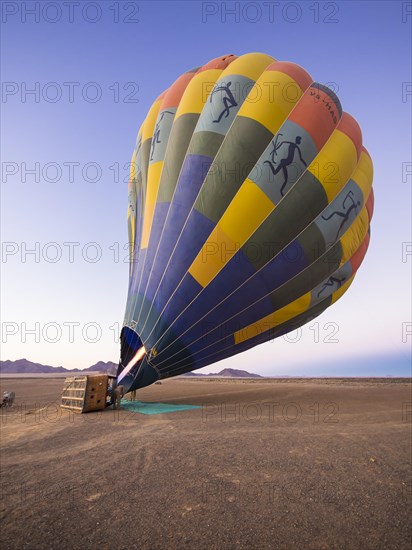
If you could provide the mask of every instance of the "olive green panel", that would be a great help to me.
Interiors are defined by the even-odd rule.
[[[282,308],[310,291],[331,274],[335,272],[339,267],[342,256],[342,248],[339,241],[335,246],[330,249],[325,255],[319,258],[307,268],[292,279],[271,293],[270,296],[273,306],[274,311]]]
[[[198,121],[199,115],[190,113],[182,115],[174,122],[169,138],[157,198],[157,202],[171,202],[179,176],[194,130]]]
[[[321,184],[311,172],[305,172],[292,189],[283,199],[255,232],[242,248],[244,252],[256,269],[260,269],[304,230],[328,204],[326,192]],[[248,246],[249,242],[264,244],[261,248],[261,254],[253,256],[253,250]]]
[[[194,206],[197,210],[209,219],[217,223],[220,219],[245,179],[264,151],[273,136],[263,125],[249,118],[238,116],[233,123],[218,153],[215,158],[213,167],[204,182]]]

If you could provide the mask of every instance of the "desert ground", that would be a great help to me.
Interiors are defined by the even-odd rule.
[[[13,390],[17,393],[14,407],[1,410],[1,545],[3,549],[198,549],[410,549],[411,539],[411,436],[412,406],[411,385],[409,379],[264,379],[260,380],[172,379],[137,392],[141,401],[199,405],[198,409],[155,415],[148,415],[108,409],[100,413],[77,414],[59,409],[62,378],[1,378],[1,391]]]

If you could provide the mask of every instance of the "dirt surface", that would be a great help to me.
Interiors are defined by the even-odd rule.
[[[139,400],[200,405],[199,409],[151,416],[107,409],[103,413],[73,414],[58,408],[63,379],[1,379],[1,391],[16,391],[15,407],[1,410],[1,548],[82,549],[203,549],[265,548],[288,549],[409,549],[411,542],[411,438],[412,402],[410,382],[398,379],[304,380],[213,380],[173,379],[137,392]]]

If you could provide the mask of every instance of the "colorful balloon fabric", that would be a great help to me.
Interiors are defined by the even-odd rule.
[[[350,115],[342,111],[340,102],[332,90],[318,83],[301,67],[291,62],[280,62],[261,52],[240,56],[226,55],[182,75],[153,103],[140,129],[133,155],[129,186],[128,223],[131,261],[127,305],[121,336],[121,354],[117,381],[128,391],[149,385],[157,380],[186,373],[239,353],[292,331],[318,316],[344,294],[351,284],[368,248],[373,207],[373,168],[371,158],[363,146],[360,127]]]

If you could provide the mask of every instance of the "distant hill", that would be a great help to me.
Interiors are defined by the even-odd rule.
[[[228,368],[226,368],[221,371],[217,373],[211,373],[207,374],[191,372],[187,373],[181,376],[190,377],[219,377],[242,378],[262,378],[262,376],[257,374],[251,373],[243,370]]]
[[[118,364],[111,361],[106,362],[100,361],[95,364],[83,370],[82,372],[92,371],[97,372],[101,372],[105,373],[116,374],[117,372]]]
[[[110,361],[106,362],[101,361],[85,369],[68,369],[61,366],[55,367],[32,362],[24,358],[14,361],[7,360],[5,361],[0,361],[0,372],[4,374],[31,373],[39,374],[66,373],[68,374],[76,372],[80,373],[85,372],[107,372],[115,374],[117,370],[117,364]]]
[[[243,370],[228,368],[223,369],[223,370],[216,374],[210,374],[209,376],[229,377],[242,378],[262,378],[262,376],[254,373],[250,373],[246,371]]]
[[[24,358],[14,361],[7,360],[5,361],[0,361],[0,372],[3,373],[64,373],[69,372],[69,370],[61,366],[57,367],[35,363]]]

